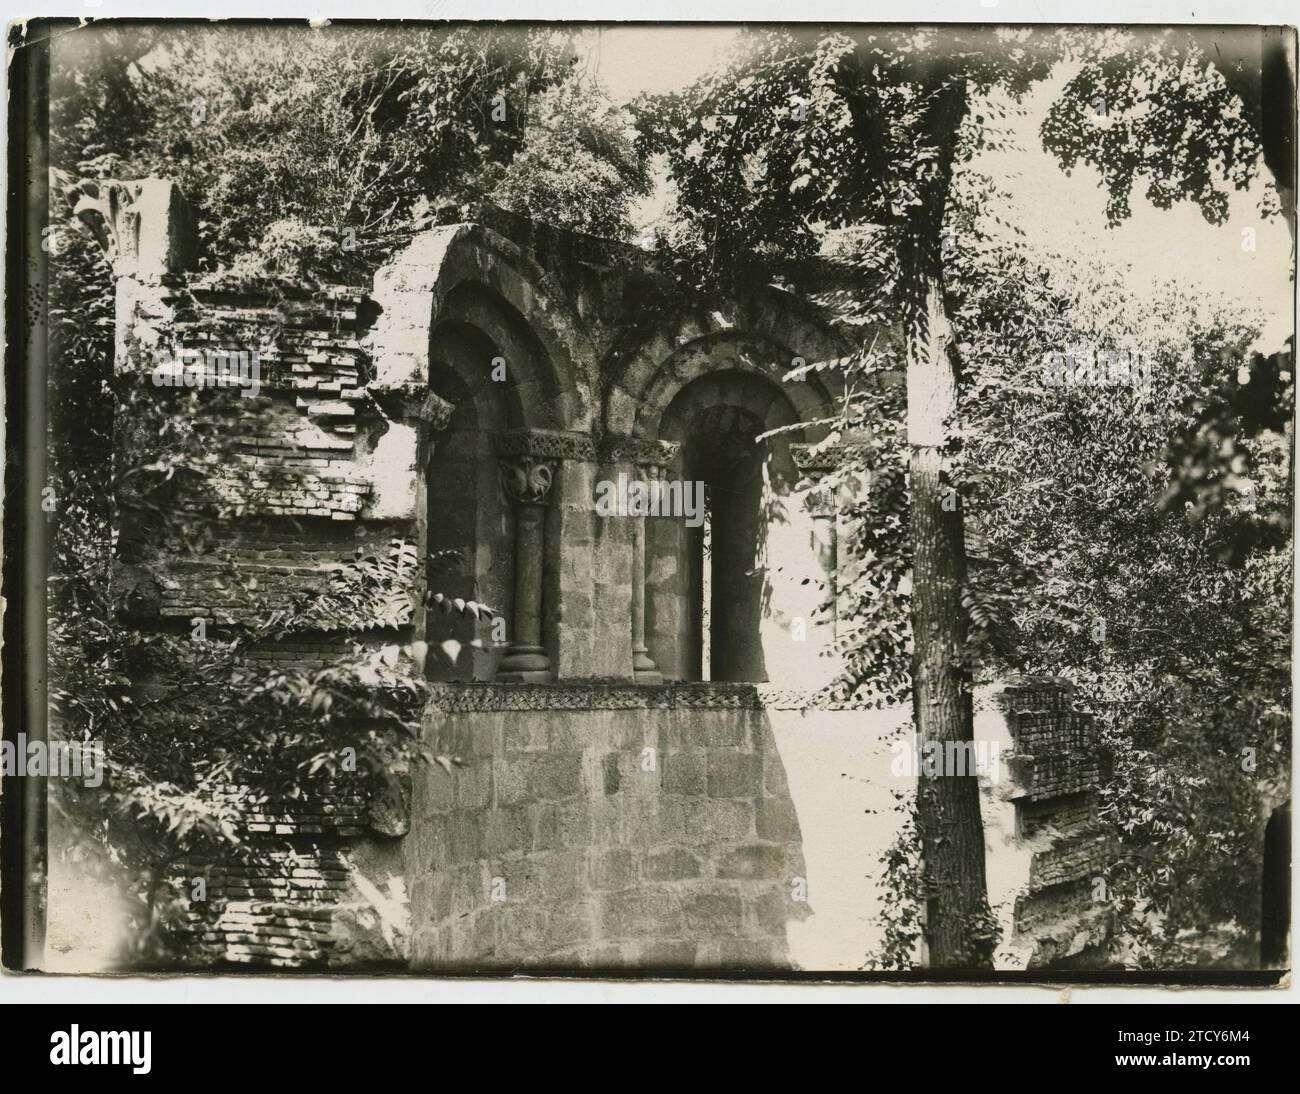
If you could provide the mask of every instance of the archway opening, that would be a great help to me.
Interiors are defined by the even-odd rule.
[[[683,494],[701,484],[705,500],[702,522],[651,520],[647,529],[647,634],[652,656],[668,678],[728,682],[765,682],[769,677],[763,638],[763,622],[770,600],[767,543],[769,525],[782,519],[782,494],[794,476],[785,438],[759,439],[765,432],[797,421],[793,408],[769,380],[750,374],[715,371],[684,386],[669,403],[659,423],[659,437],[682,445],[668,476],[683,479]]]
[[[451,610],[453,600],[478,601],[506,614],[511,607],[513,564],[511,515],[500,500],[493,434],[520,421],[520,408],[511,388],[492,379],[492,362],[501,356],[496,343],[481,330],[460,320],[448,320],[436,327],[431,340],[429,384],[434,393],[453,403],[454,409],[446,428],[437,434],[432,455],[425,470],[425,520],[426,580],[428,589],[445,599],[427,605],[425,637],[434,649],[426,664],[428,677],[435,680],[491,679],[505,648],[500,623]]]
[[[760,634],[763,594],[761,505],[765,451],[756,440],[763,426],[752,413],[731,406],[711,407],[697,415],[682,450],[682,473],[687,480],[704,483],[704,523],[688,531],[686,565],[691,576],[689,614],[692,624],[691,676],[701,680],[732,681],[759,681],[767,679]]]

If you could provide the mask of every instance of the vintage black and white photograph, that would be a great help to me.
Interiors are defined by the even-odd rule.
[[[1286,26],[999,24],[996,6],[972,7],[987,24],[443,22],[115,20],[10,23],[3,780],[3,962],[9,972],[755,979],[1202,983],[1274,988],[1290,975],[1296,31]]]

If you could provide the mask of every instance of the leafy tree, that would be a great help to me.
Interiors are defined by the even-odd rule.
[[[1163,967],[1208,960],[1205,944],[1211,934],[1235,945],[1234,961],[1246,961],[1259,926],[1260,822],[1285,789],[1289,767],[1290,543],[1277,518],[1293,505],[1284,429],[1236,437],[1236,488],[1196,522],[1166,500],[1177,478],[1168,461],[1199,413],[1226,385],[1235,385],[1257,331],[1254,318],[1220,302],[1200,300],[1172,282],[1138,302],[1115,270],[1059,255],[1042,265],[1005,248],[975,246],[953,256],[950,267],[955,327],[970,376],[963,398],[966,466],[979,469],[970,500],[986,536],[986,561],[972,575],[966,604],[985,637],[985,669],[1067,675],[1097,718],[1113,774],[1102,784],[1102,817],[1119,842],[1106,876],[1109,896],[1119,915],[1116,961]],[[1142,361],[1138,375],[1103,384],[1044,387],[1041,372],[1059,347],[1119,352],[1122,365]]]
[[[817,28],[753,32],[732,62],[684,92],[641,105],[642,146],[668,156],[682,214],[692,221],[699,244],[696,266],[700,284],[719,285],[819,251],[828,229],[875,225],[877,246],[863,253],[864,282],[885,293],[901,319],[906,364],[913,711],[918,735],[925,741],[971,740],[969,604],[962,604],[967,573],[961,494],[971,486],[955,474],[962,457],[958,399],[962,362],[946,280],[944,230],[950,226],[954,179],[978,149],[1000,138],[990,92],[997,89],[1017,100],[1063,56],[1082,66],[1068,83],[1043,129],[1044,144],[1068,168],[1081,160],[1099,166],[1110,193],[1111,220],[1128,215],[1127,194],[1140,176],[1158,207],[1190,199],[1213,221],[1225,214],[1224,185],[1246,186],[1258,173],[1260,148],[1251,119],[1233,105],[1222,76],[1185,33],[1103,36],[1017,29],[928,29],[872,27],[848,31]],[[994,941],[983,870],[983,840],[974,778],[922,778],[918,822],[926,871],[926,938],[932,965],[987,965]],[[864,293],[863,314],[879,310],[878,295]]]
[[[967,175],[958,188],[954,211],[961,230],[946,273],[956,338],[967,370],[961,404],[964,447],[956,471],[969,490],[968,512],[979,514],[981,552],[962,593],[981,676],[1010,672],[1067,676],[1077,685],[1084,708],[1095,711],[1113,774],[1102,784],[1102,817],[1119,842],[1104,876],[1118,919],[1114,961],[1163,969],[1212,959],[1251,963],[1259,926],[1260,820],[1285,794],[1289,761],[1290,537],[1281,520],[1292,506],[1289,447],[1289,389],[1257,417],[1272,426],[1231,435],[1235,471],[1198,514],[1180,500],[1183,442],[1208,409],[1254,400],[1247,347],[1257,338],[1256,319],[1168,282],[1137,302],[1118,271],[1071,256],[1024,251],[988,237],[976,214],[994,207],[986,180]],[[837,595],[855,622],[839,696],[867,693],[893,700],[906,685],[908,620],[906,446],[895,423],[886,425],[866,445],[873,489],[842,512],[846,551],[856,562],[841,573]],[[917,890],[909,873],[918,855],[906,830],[881,860],[889,892],[885,945],[871,960],[882,968],[907,968],[917,934]],[[1059,349],[1092,351],[1141,355],[1140,376],[1095,385],[1047,386],[1043,372]],[[898,392],[863,399],[860,425],[897,411]],[[913,802],[899,804],[909,824]]]
[[[419,209],[461,206],[488,193],[522,146],[534,97],[566,76],[574,55],[566,34],[505,27],[412,29],[202,28],[180,26],[146,30],[109,26],[62,39],[51,68],[51,163],[68,176],[87,170],[122,177],[175,177],[199,212],[204,266],[229,266],[252,251],[273,271],[322,274],[363,273],[381,262]]]
[[[630,135],[630,117],[610,104],[599,88],[577,75],[536,97],[523,136],[522,147],[506,168],[490,197],[504,207],[551,225],[611,239],[627,238],[631,233],[632,199],[645,195],[651,190],[645,162],[638,154]]]

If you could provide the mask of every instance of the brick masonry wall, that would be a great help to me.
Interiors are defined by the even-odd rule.
[[[779,969],[788,965],[785,924],[808,913],[799,898],[803,867],[799,830],[781,762],[755,689],[739,685],[626,686],[449,684],[439,687],[425,721],[426,744],[458,759],[449,772],[432,766],[416,777],[405,855],[411,890],[412,964],[421,969],[517,966]]]
[[[289,520],[252,516],[214,526],[211,551],[178,557],[154,558],[144,567],[128,572],[133,583],[132,614],[139,620],[176,621],[187,626],[197,616],[219,625],[251,618],[253,604],[269,609],[287,609],[298,593],[326,588],[330,575],[359,551],[366,555],[383,554],[389,543],[410,531],[399,522],[357,522],[347,525],[315,519]]]
[[[114,572],[114,597],[138,627],[190,627],[197,617],[206,621],[214,638],[229,624],[253,621],[253,612],[284,610],[298,594],[324,588],[334,570],[358,554],[382,554],[393,539],[417,539],[416,469],[421,446],[451,408],[427,392],[388,389],[375,383],[371,359],[360,342],[378,310],[361,288],[186,273],[180,244],[187,231],[178,190],[149,181],[133,199],[146,233],[166,241],[147,254],[140,248],[110,252],[117,278],[115,369],[163,398],[181,370],[215,354],[256,355],[257,391],[235,401],[250,411],[238,431],[233,459],[213,472],[212,485],[230,510],[213,524],[207,553],[174,554],[128,517],[122,527],[124,549]],[[299,968],[405,963],[408,947],[399,835],[405,831],[405,811],[361,798],[355,789],[325,788],[317,801],[268,802],[231,812],[227,820],[243,839],[239,853],[178,864],[173,879],[188,899],[182,930],[188,962],[199,965],[234,963]],[[252,651],[270,667],[321,669],[344,648],[342,638],[325,625]]]
[[[212,485],[233,511],[211,556],[164,558],[147,541],[119,572],[120,594],[137,620],[206,618],[219,624],[247,618],[247,580],[255,579],[259,599],[281,608],[294,593],[323,585],[331,569],[352,558],[358,547],[369,553],[396,537],[415,541],[418,534],[415,488],[421,436],[446,418],[450,407],[430,394],[416,398],[374,387],[371,364],[359,341],[374,311],[362,290],[273,280],[170,274],[150,286],[119,280],[117,328],[131,335],[120,340],[118,368],[150,386],[158,359],[186,361],[189,352],[257,353],[259,392],[245,401],[256,414],[238,437],[233,463],[217,470]],[[400,489],[380,489],[396,472]]]
[[[148,376],[159,360],[192,361],[207,353],[257,353],[259,389],[249,403],[275,412],[270,428],[241,436],[242,466],[232,471],[226,484],[232,500],[244,500],[269,513],[355,520],[370,489],[357,464],[359,434],[372,411],[366,388],[370,366],[358,340],[367,323],[362,316],[364,293],[357,288],[211,275],[170,274],[145,292],[119,292],[118,327],[132,335],[120,345],[118,367]],[[293,487],[282,487],[272,470],[293,472]]]
[[[389,821],[357,786],[335,786],[308,800],[265,800],[252,806],[239,801],[233,789],[217,795],[216,807],[233,809],[229,820],[242,839],[239,853],[180,862],[170,877],[182,896],[183,917],[176,930],[186,965],[257,965],[290,969],[404,965],[409,950],[398,840],[385,838],[377,828],[393,832]]]
[[[1041,967],[1097,949],[1111,936],[1112,915],[1102,886],[1114,841],[1097,819],[1097,790],[1104,778],[1093,715],[1076,709],[1074,687],[1066,680],[1054,677],[1025,677],[1007,684],[977,704],[976,736],[1001,746],[997,776],[986,780],[983,791],[991,901],[1001,909],[1003,933],[998,960],[1000,967]]]

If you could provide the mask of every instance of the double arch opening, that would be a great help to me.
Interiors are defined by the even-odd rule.
[[[585,370],[595,372],[593,347],[578,340],[573,312],[536,285],[537,273],[499,249],[485,254],[475,230],[458,235],[433,280],[426,375],[428,388],[455,407],[446,429],[436,435],[424,473],[421,533],[429,559],[428,587],[447,596],[489,604],[507,624],[429,609],[425,621],[426,637],[446,655],[429,659],[431,677],[444,680],[500,680],[519,612],[519,513],[502,487],[497,438],[510,431],[539,430],[589,437],[594,460],[604,438],[674,442],[677,450],[663,476],[703,486],[706,506],[704,523],[692,528],[680,514],[644,519],[644,572],[630,577],[643,582],[643,626],[649,653],[665,680],[766,681],[771,668],[762,633],[772,611],[770,532],[788,519],[798,476],[789,452],[789,442],[817,440],[819,430],[797,427],[829,412],[831,396],[815,373],[797,382],[784,381],[790,369],[825,352],[811,349],[802,356],[769,334],[722,324],[683,325],[623,359],[622,367],[607,362],[604,405],[593,407]],[[573,521],[561,524],[550,508],[544,515],[540,644],[551,667],[559,666],[567,581],[586,564],[593,573],[628,564],[612,558],[576,558],[620,542],[595,532],[595,497],[591,497],[591,535],[572,537]],[[598,590],[590,611],[627,621],[626,605],[602,602]],[[629,633],[626,678],[633,678],[634,643]],[[569,658],[564,678],[582,676]],[[570,472],[560,463],[556,482]]]

